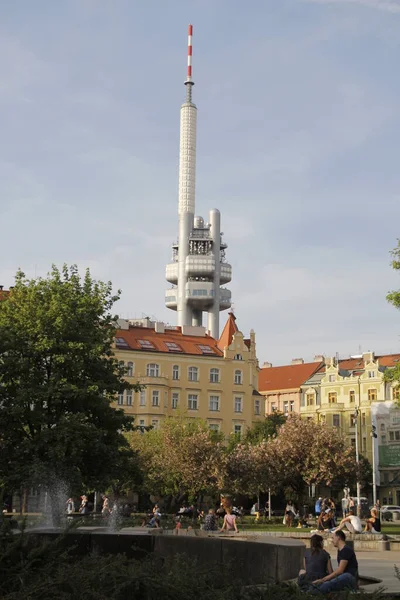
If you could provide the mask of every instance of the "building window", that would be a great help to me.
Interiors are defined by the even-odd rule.
[[[352,389],[349,393],[349,399],[350,403],[354,403],[355,401],[355,391],[353,390]]]
[[[368,373],[368,377],[370,378],[374,378],[375,376],[375,371],[369,371]]]
[[[140,393],[140,398],[139,402],[140,406],[145,406],[146,404],[146,392],[145,390],[141,390]]]
[[[128,406],[132,406],[132,401],[133,397],[132,392],[131,390],[128,390],[126,394],[126,405]]]
[[[395,432],[391,431],[389,433],[389,439],[390,441],[394,441],[394,433]]]
[[[193,382],[197,382],[198,380],[198,368],[196,367],[189,367],[188,372],[188,377],[189,381]]]
[[[153,390],[152,393],[152,406],[155,407],[159,407],[159,391],[155,390]]]
[[[364,413],[363,412],[361,417],[362,425],[364,428],[366,425],[366,414]]]
[[[366,439],[364,436],[362,439],[362,451],[365,452],[366,450]]]
[[[209,410],[212,411],[219,411],[219,396],[215,395],[211,395],[209,399]]]
[[[283,402],[283,404],[284,414],[288,414],[289,410],[289,400],[288,402],[287,400]]]
[[[117,401],[120,406],[124,404],[124,392],[118,394],[118,401]]]
[[[377,399],[377,391],[375,388],[372,388],[368,389],[368,400],[371,401],[376,401]]]
[[[234,427],[234,434],[239,437],[241,436],[242,430],[242,425],[240,424],[235,424]]]
[[[312,406],[314,403],[314,394],[307,394],[306,397],[306,405],[308,406]]]
[[[210,423],[209,426],[210,431],[213,431],[218,432],[219,430],[219,426],[218,424]]]
[[[396,401],[400,400],[400,388],[398,387],[393,389],[393,400],[397,400]]]
[[[335,392],[329,392],[328,395],[328,401],[330,404],[338,402],[337,401],[337,393]]]
[[[234,377],[234,383],[237,384],[242,384],[242,371],[240,370],[235,370]]]
[[[277,410],[276,405],[277,404],[273,402],[272,404],[271,402],[271,412],[275,412]]]
[[[242,356],[241,354],[237,354],[234,356],[234,360],[241,360],[239,361],[243,360]]]
[[[339,428],[340,426],[340,414],[333,414],[333,427]]]
[[[395,441],[400,441],[400,430],[396,430],[395,433]]]
[[[213,383],[219,383],[220,379],[220,372],[218,368],[214,368],[210,369],[210,382]]]
[[[179,380],[180,373],[179,372],[179,367],[178,365],[174,365],[172,369],[172,379],[175,380]]]
[[[351,441],[351,445],[354,449],[356,445],[356,441],[355,438],[351,438],[350,443]]]
[[[128,362],[127,365],[127,376],[133,376],[134,372],[134,363],[132,362]]]
[[[140,427],[144,427],[145,425],[145,421],[144,419],[140,419],[139,421],[139,425]]]
[[[147,363],[146,373],[147,377],[159,377],[159,365],[154,363],[149,363],[148,365]]]
[[[381,423],[380,428],[381,431],[385,431],[385,424],[383,423]]]
[[[173,393],[172,394],[172,409],[177,409],[178,407],[179,397],[179,393],[175,392]]]
[[[152,419],[152,426],[155,430],[156,428],[157,430],[159,423],[158,419]]]
[[[236,413],[241,413],[243,409],[243,406],[242,397],[240,397],[236,396],[234,402],[234,409]]]
[[[294,412],[294,400],[291,400],[290,403],[290,412]]]
[[[381,443],[384,444],[386,443],[386,435],[382,435],[381,438]]]
[[[357,416],[355,414],[351,413],[350,416],[350,427],[355,427],[357,420]]]
[[[188,397],[188,409],[191,410],[197,410],[198,408],[198,395],[196,394],[189,394]]]
[[[261,404],[260,400],[255,400],[254,405],[254,414],[256,415],[260,415],[261,411]]]
[[[332,374],[330,375],[329,376],[329,382],[335,382],[336,380],[336,375]]]

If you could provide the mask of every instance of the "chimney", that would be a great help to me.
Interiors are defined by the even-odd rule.
[[[155,325],[155,332],[158,333],[165,333],[165,326],[163,322],[156,322]]]
[[[272,363],[268,362],[264,362],[262,365],[262,368],[271,368],[273,366]]]
[[[292,358],[291,365],[297,365],[304,364],[304,359],[302,358],[294,358],[293,360]]]
[[[325,362],[325,358],[324,355],[315,355],[314,358],[314,362]]]

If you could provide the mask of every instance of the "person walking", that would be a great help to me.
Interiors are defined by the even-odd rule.
[[[320,497],[316,500],[315,505],[315,514],[317,520],[320,515],[321,511],[322,497]]]
[[[101,513],[103,517],[108,517],[111,513],[110,505],[108,496],[104,495],[102,497],[103,502],[102,506]]]
[[[358,586],[358,562],[354,550],[346,545],[346,536],[342,530],[338,530],[332,534],[332,542],[334,547],[338,549],[337,556],[338,567],[331,573],[321,578],[314,581],[313,585],[318,587],[315,593],[327,594],[331,592],[338,592],[346,589],[353,590],[357,590]]]
[[[89,513],[89,506],[88,497],[85,495],[84,494],[81,498],[81,504],[79,508],[79,512],[83,515],[88,515]]]

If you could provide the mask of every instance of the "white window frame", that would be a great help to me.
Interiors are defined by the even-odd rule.
[[[289,400],[284,400],[283,403],[283,411],[286,416],[289,412]]]
[[[134,372],[134,362],[130,361],[127,364],[127,376],[129,377],[133,376]]]
[[[149,377],[159,377],[160,368],[158,363],[148,363],[146,367],[146,376]]]
[[[172,380],[176,381],[180,379],[180,369],[179,365],[173,365],[172,370]]]
[[[198,394],[188,394],[188,400],[187,407],[188,405],[188,410],[198,410],[199,406],[198,398]]]
[[[237,413],[242,413],[243,411],[243,398],[240,396],[235,396],[234,399],[234,412]],[[239,411],[238,409],[239,406]]]
[[[131,390],[127,390],[126,393],[126,406],[132,406],[133,404],[133,391]]]
[[[234,384],[237,385],[242,385],[243,381],[243,374],[242,370],[235,370],[234,377]]]
[[[159,407],[160,405],[160,394],[159,390],[152,390],[152,407]]]
[[[199,371],[198,367],[193,366],[189,366],[191,367],[188,367],[188,381],[193,382],[198,382],[199,380]]]
[[[212,431],[218,432],[220,431],[220,427],[219,424],[214,423],[210,423],[209,425],[209,429]]]
[[[241,424],[234,424],[233,432],[236,436],[240,437],[242,434],[242,430],[243,428]]]
[[[220,383],[220,369],[218,368],[211,368],[210,371],[210,383]]]
[[[172,409],[177,409],[179,404],[179,392],[172,392],[171,403]]]
[[[209,398],[209,410],[214,412],[215,411],[219,411],[220,409],[220,396],[218,395],[210,395]],[[212,406],[216,406],[216,408],[214,407]]]
[[[123,393],[119,393],[118,396],[117,402],[118,406],[123,406],[124,402],[124,398],[125,392],[121,392]]]
[[[261,413],[261,401],[260,399],[256,399],[254,402],[254,414],[256,415],[260,415]]]
[[[144,389],[139,392],[139,406],[146,406],[146,390]]]

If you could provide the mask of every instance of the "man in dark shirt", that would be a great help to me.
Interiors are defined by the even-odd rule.
[[[321,579],[314,581],[314,585],[317,585],[320,592],[325,594],[331,592],[335,592],[347,589],[357,589],[358,585],[357,581],[358,575],[358,564],[355,553],[350,547],[345,544],[346,536],[342,530],[338,530],[332,534],[332,540],[333,544],[338,550],[337,557],[338,565],[337,569],[330,574]]]

